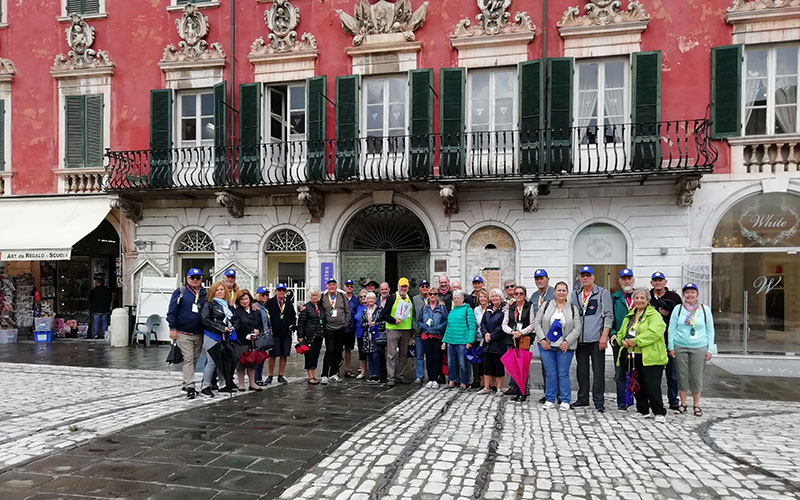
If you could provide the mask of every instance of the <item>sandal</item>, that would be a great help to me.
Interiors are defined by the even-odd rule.
[[[703,416],[703,412],[701,408],[694,406],[693,409],[694,416],[699,417]]]
[[[686,405],[680,404],[675,411],[675,414],[685,414],[687,410],[687,409]]]
[[[316,385],[320,384],[320,380],[315,378],[313,378],[307,380],[307,383],[312,385]]]

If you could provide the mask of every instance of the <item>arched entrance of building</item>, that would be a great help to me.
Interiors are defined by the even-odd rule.
[[[430,241],[424,225],[412,211],[400,205],[392,204],[370,206],[362,210],[351,219],[343,233],[341,244],[341,280],[353,279],[360,287],[369,280],[387,281],[394,290],[399,277],[407,277],[411,284],[411,289],[415,289],[420,279],[429,279]]]
[[[595,272],[595,283],[609,290],[613,293],[619,288],[618,279],[620,271],[627,266],[627,242],[625,236],[618,228],[606,223],[594,223],[582,228],[575,238],[573,246],[573,275],[577,283],[580,267],[587,265],[592,266]]]

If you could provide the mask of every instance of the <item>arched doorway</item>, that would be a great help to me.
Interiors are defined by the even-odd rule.
[[[592,266],[595,272],[595,284],[614,292],[619,288],[618,279],[620,271],[627,266],[627,242],[625,236],[618,228],[606,223],[595,223],[585,227],[576,235],[573,247],[573,275],[577,281],[579,268],[586,265]]]
[[[265,242],[264,251],[266,255],[266,283],[274,285],[280,282],[287,283],[290,288],[296,285],[301,288],[305,288],[306,274],[306,243],[302,236],[297,232],[291,229],[281,229],[272,233]]]
[[[354,216],[345,229],[341,243],[342,279],[353,279],[358,285],[362,285],[368,280],[387,281],[394,290],[399,277],[408,277],[413,290],[420,279],[429,279],[429,261],[430,241],[425,227],[416,215],[405,207],[394,204],[385,204],[367,207]]]
[[[788,193],[767,193],[749,196],[739,201],[728,210],[717,225],[712,244],[712,286],[711,303],[715,318],[715,340],[721,352],[768,353],[784,354],[800,350],[800,196]]]
[[[181,279],[192,268],[197,268],[201,270],[203,274],[204,286],[210,286],[213,280],[214,271],[215,247],[214,243],[210,235],[204,231],[196,230],[190,230],[182,235],[175,248],[177,263],[177,270]]]
[[[508,232],[498,226],[487,226],[476,230],[468,239],[466,251],[466,279],[479,274],[484,278],[487,289],[502,288],[503,280],[517,280],[516,261],[516,246],[513,238]]]

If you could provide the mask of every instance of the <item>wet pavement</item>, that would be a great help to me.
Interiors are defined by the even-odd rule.
[[[309,386],[302,381],[301,356],[291,356],[287,375],[293,383],[235,397],[188,401],[180,395],[177,373],[169,374],[164,362],[168,347],[112,349],[102,342],[62,341],[57,343],[0,345],[0,366],[6,379],[17,375],[21,391],[5,401],[0,416],[4,424],[33,415],[34,402],[61,378],[82,390],[96,388],[95,419],[115,419],[102,395],[104,379],[131,371],[124,390],[143,401],[168,399],[170,380],[174,380],[174,406],[160,407],[143,423],[118,422],[124,428],[64,446],[0,470],[1,500],[72,498],[186,499],[315,498],[586,498],[670,498],[669,490],[680,493],[682,498],[755,498],[754,490],[765,491],[764,498],[794,498],[800,475],[800,440],[762,439],[755,430],[769,428],[775,436],[795,436],[798,430],[791,415],[800,415],[800,389],[793,378],[735,375],[709,364],[704,395],[709,415],[701,419],[684,416],[671,418],[663,429],[636,422],[637,435],[657,438],[641,451],[651,463],[643,472],[668,463],[669,474],[643,476],[642,481],[606,481],[587,472],[544,481],[555,446],[547,433],[537,433],[540,426],[563,425],[571,442],[602,443],[609,456],[625,456],[606,436],[610,429],[624,428],[631,414],[613,411],[602,415],[584,411],[547,413],[533,401],[518,406],[502,398],[419,389],[413,385],[400,385],[391,389],[353,380],[327,386]],[[688,460],[705,469],[719,462],[740,475],[730,487],[714,473],[695,474],[698,494],[685,493],[675,480],[685,472],[678,465]],[[519,438],[465,429],[513,429],[516,422],[527,421]],[[568,454],[583,462],[597,460],[578,446]],[[742,422],[755,426],[740,439],[729,439]],[[661,495],[649,495],[642,485],[658,480]],[[541,381],[537,362],[530,371],[534,388]],[[564,470],[576,467],[565,455],[556,453]],[[669,443],[678,436],[688,444],[671,450]],[[517,466],[525,474],[508,472],[508,466]],[[21,379],[41,377],[35,383]],[[490,454],[495,465],[486,466]]]

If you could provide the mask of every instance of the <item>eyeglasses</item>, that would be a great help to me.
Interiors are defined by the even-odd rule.
[[[193,280],[201,280],[202,278],[202,276],[189,276],[188,279]]]
[[[507,285],[506,284],[505,289],[511,289],[516,288],[516,285]]]

